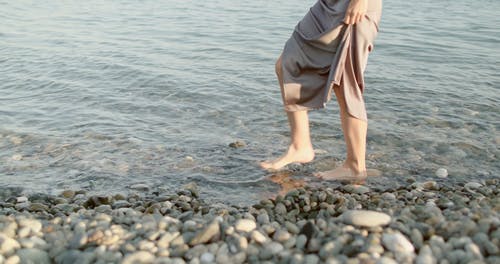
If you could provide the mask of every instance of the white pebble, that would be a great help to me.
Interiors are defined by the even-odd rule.
[[[29,236],[31,229],[27,227],[23,227],[18,230],[18,237],[20,238],[24,238],[28,236]]]
[[[22,143],[22,139],[19,137],[15,136],[11,136],[10,139],[10,140],[13,144],[18,145]]]
[[[403,235],[399,233],[396,233],[392,234],[384,234],[382,238],[382,241],[385,247],[392,251],[392,252],[409,253],[409,254],[414,252],[414,247],[412,243]]]
[[[267,241],[267,238],[260,232],[256,230],[253,230],[251,234],[251,238],[258,243],[263,244]]]
[[[10,257],[5,260],[4,264],[17,264],[22,263],[19,261],[21,261],[19,256],[15,255],[14,255]]]
[[[442,178],[446,178],[448,176],[448,172],[447,169],[443,168],[438,168],[440,169],[437,169],[435,173],[437,177]]]
[[[42,227],[42,223],[39,220],[35,219],[20,219],[18,222],[19,226],[22,227],[26,227],[30,228],[32,232],[36,233],[41,231]]]
[[[390,216],[384,213],[375,211],[363,210],[350,210],[343,213],[342,216],[343,221],[348,224],[353,225],[369,227],[383,226],[389,224],[391,220]]]
[[[23,156],[20,154],[14,154],[11,158],[12,160],[19,161],[23,159]]]
[[[7,236],[2,233],[0,233],[0,255],[8,256],[9,255],[13,253],[18,249],[20,248],[20,244],[15,240]]]
[[[146,251],[137,251],[139,252],[132,253],[126,256],[123,261],[122,263],[125,264],[134,264],[147,263],[151,263],[153,262],[155,257],[150,253]]]
[[[236,223],[235,227],[237,231],[244,232],[249,232],[255,229],[256,227],[256,225],[255,221],[248,219],[239,219]]]
[[[23,203],[28,201],[28,198],[24,196],[20,196],[22,197],[17,197],[17,203]]]

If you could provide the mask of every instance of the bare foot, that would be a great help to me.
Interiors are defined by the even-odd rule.
[[[312,147],[310,147],[298,150],[294,147],[290,146],[287,152],[282,156],[272,161],[265,161],[260,163],[260,165],[263,169],[270,170],[279,170],[289,164],[294,163],[308,163],[314,159],[314,151]]]
[[[366,170],[362,171],[357,171],[344,165],[331,170],[316,173],[313,175],[324,180],[345,182],[353,184],[361,184],[365,183],[365,181],[368,175]]]

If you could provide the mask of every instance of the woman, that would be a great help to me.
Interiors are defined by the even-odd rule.
[[[373,49],[373,42],[377,34],[382,5],[381,0],[319,0],[297,25],[291,37],[286,43],[282,53],[276,64],[276,71],[280,86],[285,109],[287,113],[291,132],[291,143],[286,153],[275,160],[262,162],[261,167],[270,170],[278,170],[291,163],[306,163],[314,160],[314,151],[310,139],[308,115],[308,110],[322,108],[330,98],[333,89],[340,108],[340,115],[342,128],[347,148],[347,157],[342,166],[333,170],[317,173],[318,177],[329,180],[363,181],[366,177],[365,157],[366,145],[367,120],[362,93],[364,88],[363,75],[367,60],[368,54]]]

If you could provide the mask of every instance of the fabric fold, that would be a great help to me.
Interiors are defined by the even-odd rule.
[[[364,87],[364,72],[367,63],[368,55],[373,50],[373,43],[378,31],[378,25],[381,13],[381,0],[370,0],[367,15],[359,22],[354,25],[346,25],[342,23],[349,0],[319,0],[297,25],[295,31],[285,45],[282,55],[283,85],[282,95],[286,111],[312,110],[324,107],[331,97],[332,89],[343,89],[348,113],[354,117],[363,120],[368,120],[363,95]]]

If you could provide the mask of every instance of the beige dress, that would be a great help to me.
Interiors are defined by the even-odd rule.
[[[373,42],[377,34],[382,8],[382,0],[368,0],[368,8],[367,13],[363,19],[354,25],[347,25],[342,22],[350,0],[318,0],[310,10],[297,25],[291,37],[285,44],[282,55],[283,86],[282,95],[286,111],[296,111],[323,108],[330,99],[332,89],[343,89],[349,115],[366,121],[367,117],[363,98],[364,82],[363,73],[365,69],[369,52],[373,50]]]

